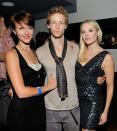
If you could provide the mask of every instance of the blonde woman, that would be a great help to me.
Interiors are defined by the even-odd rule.
[[[109,109],[113,94],[114,82],[114,62],[111,54],[103,49],[99,45],[102,39],[102,32],[100,27],[96,21],[92,20],[87,20],[82,23],[80,29],[80,51],[78,59],[76,65],[75,69],[76,73],[76,81],[78,90],[80,107],[81,123],[82,131],[95,131],[98,125],[103,125],[107,120]],[[98,76],[102,76],[105,75],[106,77],[106,86],[107,84],[106,90],[107,88],[106,101],[105,106],[103,105],[103,101],[102,88],[97,82],[97,78]]]

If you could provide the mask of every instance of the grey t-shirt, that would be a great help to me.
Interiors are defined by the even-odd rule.
[[[78,106],[79,104],[78,100],[78,96],[76,84],[75,79],[75,64],[77,60],[79,51],[79,49],[78,45],[73,43],[69,41],[67,41],[67,46],[68,44],[67,51],[67,52],[63,62],[66,73],[67,79],[67,81],[68,97],[63,101],[62,102],[60,97],[59,97],[57,88],[49,92],[45,95],[45,105],[47,109],[54,110],[70,110]],[[36,50],[36,53],[40,62],[42,63],[46,71],[47,75],[45,83],[46,84],[48,79],[51,74],[54,76],[52,77],[56,77],[56,65],[55,61],[52,56],[49,49],[48,43],[45,43],[44,45]]]

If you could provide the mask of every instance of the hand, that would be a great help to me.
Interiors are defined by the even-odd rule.
[[[8,94],[11,98],[12,100],[13,95],[13,91],[11,87],[8,92]]]
[[[53,78],[53,76],[51,74],[48,80],[47,87],[48,85],[48,91],[56,88],[57,86],[56,78]]]
[[[102,77],[98,77],[97,79],[97,83],[100,85],[102,85],[105,81],[106,78],[105,75]]]
[[[98,125],[102,125],[107,122],[107,113],[102,113],[100,119],[99,123],[98,124]]]

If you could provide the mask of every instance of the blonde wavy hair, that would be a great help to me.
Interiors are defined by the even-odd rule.
[[[82,38],[82,28],[83,24],[87,23],[91,25],[98,31],[99,31],[99,36],[98,34],[97,41],[99,45],[102,40],[102,31],[98,23],[94,20],[85,20],[80,26],[80,45],[79,43],[80,47],[80,50],[78,60],[84,62],[82,61],[86,61],[86,58],[85,60],[84,55],[85,51],[86,53],[87,47]]]

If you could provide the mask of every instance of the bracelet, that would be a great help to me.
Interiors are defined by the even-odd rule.
[[[41,95],[41,89],[42,88],[38,87],[37,88],[39,92],[37,96]]]

